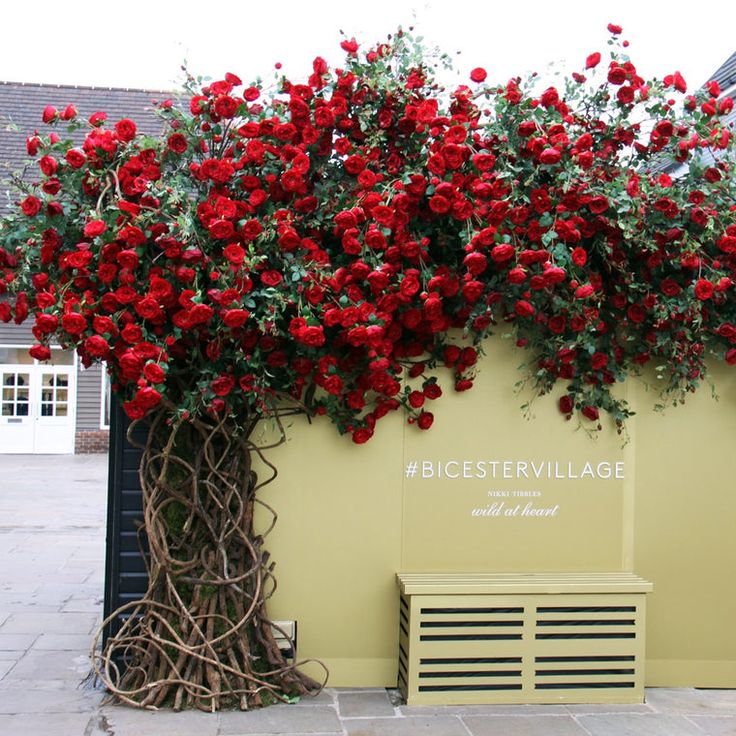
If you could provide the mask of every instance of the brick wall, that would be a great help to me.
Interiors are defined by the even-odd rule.
[[[97,431],[77,431],[75,438],[75,454],[107,453],[109,445],[109,430],[99,430]]]

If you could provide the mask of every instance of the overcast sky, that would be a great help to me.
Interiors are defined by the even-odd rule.
[[[4,3],[0,15],[0,81],[169,89],[178,87],[179,68],[185,59],[193,73],[219,77],[229,70],[249,81],[259,75],[270,78],[275,61],[283,63],[283,71],[293,79],[306,77],[316,54],[339,63],[339,29],[368,46],[383,39],[400,25],[412,25],[429,43],[457,56],[456,65],[464,81],[473,66],[487,67],[490,81],[505,81],[512,76],[534,70],[544,74],[550,61],[567,59],[569,68],[578,68],[588,53],[605,49],[608,21],[624,26],[624,37],[630,41],[630,54],[643,77],[661,76],[679,69],[691,87],[701,85],[736,48],[736,3],[726,0],[699,2],[628,0],[601,3],[594,0],[505,0],[501,4],[490,0],[335,0],[296,2],[289,0],[213,0],[192,4],[162,0],[71,0]]]

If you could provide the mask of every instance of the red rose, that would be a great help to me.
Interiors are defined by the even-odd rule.
[[[45,175],[50,177],[56,175],[58,168],[58,163],[55,158],[49,155],[44,155],[39,161],[39,166],[41,170]]]
[[[446,198],[440,195],[433,195],[429,201],[429,206],[432,211],[438,214],[446,214],[451,208],[451,202]]]
[[[427,399],[434,400],[438,398],[442,395],[442,389],[438,384],[434,383],[427,383],[424,387],[423,391],[424,395]]]
[[[674,279],[670,278],[666,278],[662,280],[660,286],[662,293],[666,296],[673,297],[678,295],[680,293],[681,289],[678,283]]]
[[[579,267],[583,267],[587,261],[587,253],[585,249],[581,247],[577,247],[573,249],[571,255],[571,259],[574,264]]]
[[[134,344],[141,340],[143,335],[141,327],[134,324],[128,324],[121,330],[121,336],[127,343]]]
[[[117,262],[122,267],[131,270],[135,269],[139,264],[139,258],[135,250],[130,249],[126,249],[119,252],[116,257]]]
[[[220,219],[214,221],[208,226],[208,230],[211,237],[215,239],[229,239],[234,233],[234,224],[228,220]]]
[[[343,164],[345,171],[350,174],[356,176],[364,170],[365,166],[365,161],[360,155],[351,155],[346,158]]]
[[[343,382],[341,378],[337,374],[333,374],[326,378],[323,384],[324,389],[329,393],[335,395],[339,395],[343,388]]]
[[[95,112],[89,117],[88,122],[94,127],[98,127],[102,125],[107,119],[107,114],[104,112],[98,111]]]
[[[481,296],[485,288],[482,282],[473,280],[465,283],[462,288],[462,297],[469,303],[475,303]]]
[[[422,391],[414,390],[409,394],[408,398],[408,402],[411,407],[415,409],[421,408],[425,402],[425,395]]]
[[[599,52],[595,52],[591,54],[586,58],[585,68],[588,69],[593,68],[599,64],[601,60],[601,55]]]
[[[180,133],[174,133],[168,137],[167,142],[168,147],[173,153],[182,154],[187,150],[188,144],[186,137]]]
[[[81,151],[77,149],[70,149],[65,153],[65,158],[67,162],[72,168],[77,169],[81,168],[85,164],[86,160],[85,154]]]
[[[481,274],[486,268],[488,262],[486,256],[478,252],[473,252],[464,257],[463,263],[468,270],[469,273],[475,276]]]
[[[601,214],[606,211],[609,207],[609,200],[604,196],[601,195],[593,197],[588,203],[588,206],[592,213],[597,214]]]
[[[515,250],[513,245],[507,243],[503,244],[497,245],[492,249],[490,254],[493,261],[500,263],[507,260],[508,260],[514,256]]]
[[[50,349],[46,346],[40,344],[36,344],[29,349],[29,354],[37,360],[42,361],[48,361],[51,357],[51,353]]]
[[[472,69],[470,73],[470,78],[473,82],[480,83],[484,81],[487,77],[487,73],[485,69],[480,67]]]
[[[696,298],[702,301],[708,300],[712,297],[714,290],[714,285],[707,280],[700,278],[696,283],[694,290]]]
[[[134,400],[126,402],[123,403],[123,409],[128,417],[130,419],[134,421],[143,417],[146,413],[144,409]]]
[[[229,262],[235,265],[239,265],[243,263],[246,254],[244,249],[236,244],[232,243],[223,248],[223,254]]]
[[[217,97],[214,103],[214,111],[216,115],[222,118],[230,118],[235,115],[239,106],[238,100],[228,95],[222,95]]]
[[[36,316],[35,324],[39,332],[46,334],[53,332],[58,326],[58,318],[54,315],[42,313]]]
[[[642,324],[646,318],[646,310],[642,305],[636,304],[630,305],[627,311],[627,315],[630,321],[636,324]]]
[[[195,325],[198,324],[205,324],[214,316],[214,310],[209,305],[203,304],[195,304],[189,311],[189,317],[191,324]]]
[[[136,247],[145,243],[146,239],[145,233],[141,229],[136,226],[129,225],[120,229],[117,237],[129,246]]]
[[[736,365],[736,348],[731,348],[726,352],[725,356],[725,360],[728,365]]]
[[[422,411],[417,419],[417,425],[420,429],[424,430],[428,430],[432,426],[434,419],[434,415],[430,412]]]
[[[574,295],[576,299],[584,299],[592,295],[595,290],[593,286],[589,284],[585,284],[576,288]]]
[[[417,274],[407,272],[401,282],[399,288],[401,295],[405,297],[411,297],[418,293],[421,287],[419,279]]]
[[[58,114],[56,108],[51,105],[44,106],[42,113],[42,122],[48,124],[55,120]]]
[[[103,334],[107,333],[113,335],[117,335],[118,333],[117,327],[111,318],[106,316],[96,316],[93,320],[93,328],[97,334]]]
[[[231,376],[220,376],[211,382],[211,387],[214,393],[218,396],[226,396],[231,392],[235,385],[235,379]]]
[[[567,322],[566,318],[562,315],[554,315],[548,320],[547,325],[550,331],[554,334],[562,334],[566,327]]]
[[[345,51],[352,56],[356,55],[359,46],[354,37],[349,40],[343,40],[340,44],[341,49]]]
[[[560,412],[564,414],[571,414],[573,410],[574,406],[572,397],[568,395],[565,395],[560,397],[558,404]]]
[[[165,372],[161,366],[158,363],[150,362],[145,365],[143,372],[144,375],[147,380],[154,384],[159,384],[164,382],[165,378]]]
[[[143,366],[143,359],[134,353],[132,349],[129,349],[120,356],[118,363],[120,370],[122,376],[129,380],[136,380],[140,377]]]
[[[118,121],[115,125],[115,129],[118,139],[124,142],[130,142],[135,137],[137,130],[135,123],[129,119],[125,118]]]
[[[532,304],[525,300],[518,300],[514,307],[515,314],[521,317],[530,317],[534,315],[536,310]]]
[[[599,413],[598,409],[590,405],[583,407],[582,413],[588,420],[595,421],[599,419]]]
[[[104,359],[109,355],[110,347],[107,341],[100,335],[94,335],[87,338],[84,343],[84,347],[87,353],[91,356]]]
[[[156,318],[160,313],[160,306],[155,298],[149,295],[147,295],[138,301],[135,305],[135,310],[138,315],[145,319],[152,320]]]
[[[62,328],[69,334],[75,336],[79,336],[87,327],[86,319],[80,314],[73,312],[66,314],[62,316]]]
[[[363,444],[369,440],[373,435],[373,430],[366,428],[360,428],[353,431],[352,438],[353,442],[357,444]]]
[[[608,362],[608,357],[605,353],[599,352],[595,352],[591,357],[591,367],[595,370],[601,370],[607,366]]]
[[[618,35],[622,33],[622,27],[618,25],[612,24],[614,23],[610,23],[607,25],[607,29],[611,34],[616,35]]]
[[[223,321],[225,325],[231,328],[237,328],[242,326],[247,320],[250,315],[250,312],[246,310],[237,308],[228,310],[223,315]]]
[[[561,153],[558,149],[549,147],[543,150],[539,155],[539,159],[540,163],[548,165],[552,165],[558,163],[561,159]]]
[[[261,273],[261,281],[265,286],[270,287],[275,287],[279,285],[283,280],[283,275],[279,272],[275,270],[268,270]]]
[[[31,195],[23,200],[20,205],[23,214],[29,217],[32,217],[38,214],[41,208],[42,204],[41,200]]]
[[[92,238],[96,237],[104,233],[107,228],[107,226],[105,222],[101,220],[92,220],[85,225],[84,229],[84,233],[85,237]]]
[[[140,389],[136,392],[135,401],[138,406],[145,412],[157,406],[161,401],[161,394],[151,387],[145,387]]]

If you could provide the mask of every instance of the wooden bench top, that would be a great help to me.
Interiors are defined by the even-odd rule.
[[[455,595],[516,594],[546,593],[550,594],[571,593],[644,593],[652,591],[653,587],[652,583],[630,572],[603,572],[587,573],[569,572],[553,573],[397,573],[397,581],[402,593],[406,595]]]

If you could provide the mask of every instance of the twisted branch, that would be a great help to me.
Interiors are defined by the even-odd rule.
[[[217,421],[166,419],[172,414],[162,411],[151,418],[144,446],[133,438],[139,422],[130,424],[128,442],[142,450],[139,474],[143,497],[144,521],[139,535],[147,544],[148,588],[142,600],[124,605],[105,619],[93,645],[93,669],[114,700],[151,710],[167,704],[177,710],[187,707],[211,711],[233,705],[245,710],[275,701],[287,702],[296,696],[318,692],[323,686],[297,670],[304,662],[287,662],[276,641],[273,630],[288,638],[268,617],[265,604],[276,588],[273,566],[262,544],[278,520],[275,511],[255,495],[278,476],[277,470],[263,452],[286,441],[280,414],[275,415],[280,437],[273,443],[263,447],[250,440],[258,421],[253,420],[241,432],[227,416]],[[102,630],[112,622],[124,622],[99,655],[94,653]],[[256,533],[253,526],[254,508],[257,503],[271,516],[265,532]],[[268,477],[260,481],[252,466],[254,456],[268,469]]]

